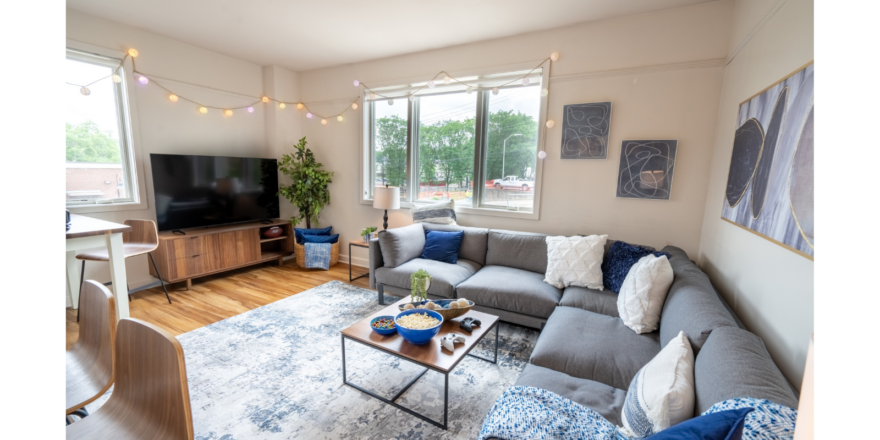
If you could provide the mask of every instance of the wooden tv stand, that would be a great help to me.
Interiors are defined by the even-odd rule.
[[[214,274],[264,262],[277,261],[279,265],[283,265],[283,258],[292,254],[294,250],[294,237],[292,225],[286,220],[274,220],[270,223],[253,222],[211,227],[184,229],[185,235],[164,231],[159,234],[159,244],[153,255],[166,283],[185,281],[187,290],[191,287],[193,278]],[[284,230],[281,236],[274,238],[262,238],[262,230],[274,226],[281,226]],[[151,266],[150,273],[156,278],[155,269]]]

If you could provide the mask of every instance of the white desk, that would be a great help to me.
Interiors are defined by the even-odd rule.
[[[117,311],[117,319],[128,318],[129,312],[128,293],[122,235],[131,230],[130,226],[105,221],[83,216],[71,214],[71,227],[66,234],[66,255],[68,282],[71,303],[74,309],[78,308],[81,278],[81,262],[76,259],[76,251],[101,247],[107,247],[110,259],[109,263],[112,285]]]

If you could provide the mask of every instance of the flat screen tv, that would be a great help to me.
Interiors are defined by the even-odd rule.
[[[211,226],[276,218],[279,214],[277,160],[256,158],[155,154],[151,154],[152,173],[158,229],[162,231]]]

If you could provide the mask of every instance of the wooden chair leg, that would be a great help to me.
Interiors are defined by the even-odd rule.
[[[83,260],[82,263],[81,277],[80,292],[81,294],[84,280],[85,265],[86,261],[87,260]],[[78,303],[77,305],[77,322],[81,321],[80,320],[80,308]]]
[[[148,255],[153,266],[159,279],[167,298],[169,302],[170,305],[172,302],[161,274],[156,264],[151,252],[148,252]]]

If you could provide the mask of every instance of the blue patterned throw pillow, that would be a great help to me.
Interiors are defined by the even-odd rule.
[[[330,235],[332,229],[332,225],[331,227],[321,228],[312,228],[308,229],[304,228],[294,228],[295,237],[298,244],[303,244],[303,237],[305,234],[316,235]]]
[[[703,416],[733,409],[750,408],[755,409],[746,415],[742,436],[742,440],[789,440],[793,439],[797,414],[796,410],[783,405],[777,404],[765,399],[758,399],[745,397],[732,399],[717,403],[704,412]]]
[[[640,246],[632,245],[622,241],[616,241],[612,245],[601,266],[604,287],[618,294],[624,280],[632,267],[637,262],[643,257],[652,254],[657,257],[665,255],[669,258],[669,254],[662,252],[653,252]]]
[[[464,231],[439,231],[429,230],[426,234],[425,248],[420,258],[439,261],[452,264],[457,262],[459,250]]]
[[[749,407],[737,409],[722,411],[693,418],[662,431],[648,438],[648,440],[703,440],[707,439],[720,440],[740,440],[742,437],[746,415],[754,409]]]
[[[305,264],[306,268],[316,268],[328,270],[331,257],[331,245],[328,243],[304,243],[305,251]]]

